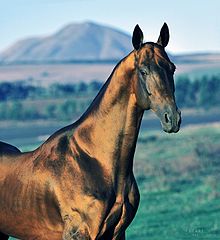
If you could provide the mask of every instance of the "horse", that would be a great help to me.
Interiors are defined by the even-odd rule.
[[[133,160],[142,117],[145,110],[152,110],[159,118],[164,132],[175,133],[180,130],[181,114],[175,102],[174,74],[175,66],[170,60],[165,50],[169,40],[169,28],[164,22],[157,42],[143,42],[143,33],[140,27],[136,25],[133,32],[132,41],[134,49],[116,65],[111,74],[93,101],[83,115],[74,123],[59,130],[52,135],[40,146],[36,150],[28,152],[21,152],[13,146],[1,143],[0,162],[0,233],[1,239],[8,239],[9,235],[26,240],[74,240],[78,239],[85,240],[125,240],[125,231],[134,218],[138,208],[140,196],[138,188],[133,172]]]

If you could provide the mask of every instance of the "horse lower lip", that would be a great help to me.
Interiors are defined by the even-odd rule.
[[[167,126],[167,124],[163,124],[162,122],[162,125],[163,131],[168,133],[172,132],[172,127],[171,126]]]
[[[170,133],[177,133],[179,130],[180,129],[179,126],[176,125],[176,126],[169,125],[169,126],[166,124],[162,123],[162,127],[165,132]]]
[[[174,129],[173,132],[173,133],[177,133],[178,132],[180,128],[178,127]]]
[[[167,133],[177,133],[179,130],[180,129],[162,129]]]
[[[163,128],[164,132],[168,133],[172,133],[172,129],[167,129]]]

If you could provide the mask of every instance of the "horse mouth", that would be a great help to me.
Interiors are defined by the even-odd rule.
[[[173,127],[169,127],[165,126],[162,124],[163,131],[167,133],[177,133],[179,131],[180,127],[177,126]]]

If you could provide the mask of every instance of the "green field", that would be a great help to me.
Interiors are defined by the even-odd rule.
[[[168,240],[186,240],[202,239],[211,240],[220,239],[220,134],[220,124],[213,124],[208,126],[204,125],[184,128],[177,134],[166,134],[160,131],[141,131],[135,157],[135,173],[138,183],[141,195],[141,202],[135,219],[132,223],[127,232],[127,239],[132,240],[159,240],[163,239]]]
[[[165,239],[170,240],[191,239],[220,239],[220,187],[219,183],[220,179],[220,124],[207,127],[198,127],[182,129],[180,133],[175,135],[167,135],[156,132],[153,132],[149,135],[144,133],[140,136],[136,154],[135,170],[141,195],[141,203],[136,217],[129,229],[127,235],[128,239],[143,240],[147,239],[152,240],[156,240]]]

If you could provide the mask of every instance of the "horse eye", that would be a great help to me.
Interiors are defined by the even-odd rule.
[[[144,76],[148,75],[147,71],[143,69],[140,70],[140,71],[143,76]]]

